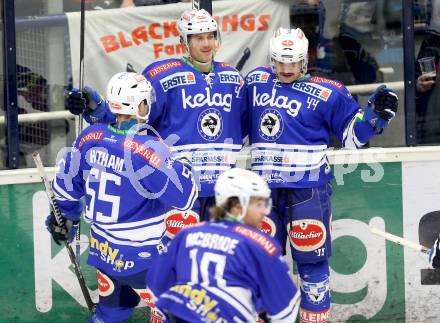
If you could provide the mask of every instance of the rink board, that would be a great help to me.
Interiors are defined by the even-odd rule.
[[[345,160],[338,162],[333,156],[335,179],[333,183],[333,255],[330,260],[331,266],[331,283],[333,307],[332,322],[437,322],[440,317],[439,295],[440,291],[439,275],[428,269],[426,255],[395,245],[369,233],[369,225],[426,245],[433,237],[432,231],[440,230],[440,168],[440,161],[404,161],[377,163],[344,164]],[[49,208],[40,183],[22,183],[16,184],[0,185],[1,224],[0,233],[2,237],[1,247],[3,264],[0,268],[2,287],[0,307],[0,322],[56,322],[62,320],[73,322],[87,321],[88,314],[65,250],[52,243],[44,227],[44,220]],[[88,246],[87,230],[83,228],[81,265],[92,294],[96,298],[96,280],[94,270],[85,264]],[[139,309],[131,322],[145,322],[145,309]],[[0,183],[11,182],[10,175],[0,171]],[[25,174],[23,178],[36,182],[35,175]],[[14,181],[22,182],[21,176],[14,176]]]

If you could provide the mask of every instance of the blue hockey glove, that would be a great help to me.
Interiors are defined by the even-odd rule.
[[[68,92],[66,93],[65,102],[65,106],[72,114],[77,115],[84,113],[83,116],[86,121],[91,124],[95,123],[101,119],[105,114],[107,102],[103,98],[96,90],[89,86],[85,86],[82,94],[78,88],[73,88]]]
[[[398,107],[398,98],[394,91],[387,88],[383,85],[378,87],[374,93],[370,96],[366,107],[365,108],[364,116],[365,120],[369,122],[374,129],[378,132],[387,127],[390,122],[394,117],[397,111]]]
[[[47,229],[52,236],[53,240],[59,245],[63,242],[68,240],[70,242],[74,240],[76,232],[78,221],[72,221],[64,218],[65,224],[66,225],[60,226],[56,220],[55,215],[51,212],[47,218],[45,223]]]
[[[431,249],[429,253],[429,263],[431,267],[436,269],[440,269],[440,237],[438,237]]]

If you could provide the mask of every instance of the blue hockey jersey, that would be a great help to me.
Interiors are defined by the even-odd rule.
[[[207,75],[195,68],[186,58],[165,60],[151,64],[143,71],[143,75],[150,81],[156,93],[156,102],[151,111],[149,122],[164,139],[169,137],[168,141],[172,141],[171,151],[178,156],[184,156],[192,162],[195,173],[196,181],[199,185],[199,197],[214,196],[213,187],[216,180],[221,172],[232,167],[235,163],[237,155],[242,146],[242,142],[247,133],[248,114],[244,92],[244,80],[236,69],[225,63],[213,62],[212,71]]]
[[[195,226],[184,229],[172,240],[166,253],[157,258],[157,264],[148,272],[147,284],[157,298],[156,305],[163,311],[189,322],[256,322],[257,311],[265,310],[273,322],[294,322],[299,306],[299,293],[290,276],[288,267],[282,256],[279,244],[269,236],[260,231],[236,222],[223,221],[219,222],[203,222]]]
[[[171,150],[176,157],[184,156],[192,162],[200,197],[214,196],[213,187],[215,182],[220,173],[234,166],[244,138],[248,135],[248,112],[246,102],[244,81],[239,72],[228,64],[214,61],[212,71],[207,75],[195,68],[186,58],[162,60],[149,65],[144,69],[143,74],[151,83],[155,91],[156,101],[152,107],[148,122],[168,144]],[[113,122],[115,118],[107,106],[98,120],[94,117],[89,121],[105,123]]]
[[[335,134],[346,148],[357,148],[363,145],[376,133],[370,124],[363,120],[363,114],[358,104],[343,85],[336,81],[319,77],[313,77],[307,76],[291,84],[283,84],[278,81],[275,74],[267,67],[260,67],[250,72],[246,77],[247,89],[247,98],[250,109],[250,127],[251,163],[252,169],[266,179],[271,187],[287,187],[300,188],[321,186],[329,181],[332,177],[331,171],[326,154],[330,141],[331,133]]]
[[[85,212],[85,220],[91,223],[90,251],[87,263],[115,276],[133,274],[149,267],[152,259],[161,252],[162,241],[165,231],[164,214],[171,206],[185,211],[191,208],[197,196],[197,191],[191,170],[171,157],[167,147],[155,137],[140,134],[136,131],[116,129],[111,125],[98,124],[88,127],[79,135],[73,146],[58,163],[59,169],[53,182],[53,188],[57,202],[63,215],[70,220],[78,220],[82,209],[81,197],[85,196],[86,205]]]

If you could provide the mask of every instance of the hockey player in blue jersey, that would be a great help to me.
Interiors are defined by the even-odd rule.
[[[329,182],[332,178],[331,169],[326,154],[331,134],[335,134],[346,148],[358,148],[368,142],[370,138],[381,133],[395,115],[398,105],[398,100],[394,91],[380,86],[370,97],[366,107],[362,110],[342,83],[319,77],[310,77],[307,73],[307,61],[308,41],[301,29],[289,29],[279,28],[270,40],[270,53],[271,67],[260,67],[250,72],[246,78],[249,107],[251,114],[250,121],[251,169],[266,179],[271,189],[274,206],[269,218],[275,227],[271,231],[282,245],[289,238],[293,258],[296,262],[301,281],[302,302],[300,312],[301,322],[327,323],[330,307],[328,258],[331,254],[331,186]]]
[[[213,191],[214,183],[221,172],[232,167],[235,163],[237,154],[241,148],[243,139],[247,134],[247,116],[246,101],[244,97],[244,80],[237,70],[226,63],[214,61],[214,56],[220,45],[220,33],[216,22],[206,10],[186,10],[177,22],[181,42],[186,49],[186,56],[179,59],[168,59],[152,63],[144,69],[143,74],[151,83],[156,92],[157,100],[150,116],[150,123],[163,138],[168,138],[173,153],[178,156],[184,156],[192,162],[196,180],[199,185],[199,197],[192,211],[185,214],[175,210],[167,213],[168,234],[172,237],[182,226],[197,222],[199,214],[203,221],[209,218],[208,209],[214,204]],[[94,90],[87,87],[91,99],[85,114],[88,122],[108,122],[114,118],[106,108],[106,104]],[[66,106],[73,112],[78,113],[84,110],[83,99],[76,94],[69,95]],[[98,104],[98,108],[90,110]]]
[[[215,186],[215,198],[217,206],[211,209],[211,220],[183,230],[171,241],[166,253],[159,257],[154,267],[148,274],[148,284],[157,299],[156,306],[166,315],[168,322],[256,322],[258,311],[265,310],[271,322],[294,322],[298,313],[300,294],[289,275],[289,269],[282,256],[282,248],[274,239],[259,230],[263,217],[269,213],[271,207],[270,190],[263,179],[251,171],[237,168],[226,171],[220,175]]]
[[[149,82],[140,74],[123,72],[117,74],[108,82],[107,97],[110,108],[117,118],[116,123],[91,125],[78,136],[72,148],[59,163],[60,167],[53,182],[53,189],[60,209],[67,223],[78,222],[83,208],[81,198],[85,196],[85,220],[91,223],[90,250],[88,264],[97,268],[99,296],[99,304],[90,322],[125,322],[146,292],[146,272],[163,249],[163,241],[165,233],[164,212],[172,207],[185,211],[191,208],[198,194],[191,169],[181,162],[172,158],[167,146],[157,137],[145,133],[154,91]],[[59,227],[52,214],[45,221],[56,242],[68,239],[73,232],[66,232]]]

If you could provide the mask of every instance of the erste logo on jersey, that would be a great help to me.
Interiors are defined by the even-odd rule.
[[[312,251],[321,247],[325,243],[326,239],[326,229],[323,223],[320,221],[312,219],[304,219],[302,220],[291,221],[291,225],[287,223],[287,228],[290,241],[292,245],[296,250],[306,252]]]
[[[112,280],[106,275],[98,270],[97,273],[98,291],[100,296],[104,297],[108,296],[112,294],[114,290],[114,284]]]
[[[180,86],[180,85],[195,84],[195,77],[194,73],[190,72],[178,72],[180,73],[175,73],[164,78],[160,80],[160,83],[164,91],[166,92],[170,89]]]
[[[195,224],[199,223],[199,215],[195,212],[191,210],[185,212],[178,210],[171,210],[165,214],[166,235],[171,239],[184,228],[195,225]]]
[[[198,120],[198,130],[200,135],[205,139],[209,141],[213,141],[217,140],[220,136],[222,132],[223,128],[223,122],[221,113],[216,109],[208,109],[200,113]]]
[[[268,80],[270,75],[268,72],[258,71],[256,71],[249,74],[246,79],[247,83],[247,84],[260,83],[267,83]]]
[[[329,89],[318,84],[313,84],[306,82],[294,82],[292,86],[292,88],[317,98],[326,102],[327,102],[332,92],[333,91]]]
[[[227,83],[239,85],[241,86],[243,83],[243,81],[239,73],[234,71],[224,71],[218,73],[220,83]]]
[[[276,226],[273,220],[266,216],[262,219],[260,230],[261,231],[271,236],[272,237],[274,237],[276,233]]]
[[[283,132],[284,124],[281,114],[277,110],[273,109],[266,109],[261,115],[259,121],[259,133],[261,137],[268,141],[274,141],[278,139]]]

